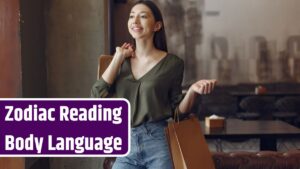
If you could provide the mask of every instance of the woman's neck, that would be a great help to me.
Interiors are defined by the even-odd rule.
[[[149,40],[136,40],[136,46],[135,53],[137,57],[145,57],[150,56],[154,53],[153,52],[157,51],[157,50],[154,45],[152,39],[151,41]]]

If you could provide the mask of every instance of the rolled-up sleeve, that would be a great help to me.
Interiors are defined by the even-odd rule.
[[[171,102],[172,110],[173,115],[175,112],[179,111],[179,105],[182,100],[184,96],[182,93],[182,85],[184,69],[184,64],[183,60],[180,60],[176,65],[174,70],[174,76],[171,89],[170,88],[169,94]]]
[[[92,87],[91,92],[91,98],[104,98],[108,96],[111,90],[111,86],[113,86],[109,84],[101,77],[100,79],[96,81]]]

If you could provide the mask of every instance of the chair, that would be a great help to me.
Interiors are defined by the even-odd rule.
[[[244,111],[245,109],[245,112],[241,112],[237,113],[237,117],[244,120],[256,120],[260,118],[261,116],[262,111],[264,110],[265,102],[262,98],[263,97],[257,96],[250,96],[245,98],[240,102],[240,106]]]
[[[98,60],[98,72],[97,79],[100,79],[101,76],[109,65],[112,60],[113,56],[111,55],[101,55]]]
[[[216,94],[206,95],[201,96],[201,105],[199,106],[202,110],[202,112],[198,113],[200,118],[201,119],[202,119],[207,116],[209,116],[213,114],[224,117],[229,118],[233,117],[235,115],[231,112],[236,112],[236,99],[230,95],[226,93],[222,94],[223,93],[219,94],[220,93]]]
[[[277,108],[278,112],[276,112],[272,113],[273,119],[278,120],[287,121],[285,122],[291,123],[293,124],[295,119],[297,118],[298,114],[297,112],[299,112],[298,108],[300,103],[300,98],[294,97],[284,97],[276,101],[275,106]]]
[[[286,152],[265,151],[253,152],[226,152],[228,153],[220,152],[213,152],[212,155],[215,165],[215,169],[272,169],[299,169],[300,165],[299,161],[300,159],[300,150],[290,150]],[[116,158],[111,157],[107,157],[104,162],[103,167],[105,169],[111,169]],[[198,167],[201,168],[201,166]]]
[[[273,112],[275,108],[274,107],[275,97],[265,96],[258,95],[256,96],[249,96],[245,98],[240,102],[240,107],[246,112],[241,112],[237,113],[237,117],[241,119],[248,120],[267,119],[271,120],[271,112]]]
[[[103,164],[103,169],[112,169],[114,163],[116,159],[115,157],[106,157]]]

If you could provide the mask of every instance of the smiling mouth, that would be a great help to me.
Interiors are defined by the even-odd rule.
[[[142,28],[138,27],[132,27],[134,28],[130,28],[135,32],[141,32],[142,30]]]

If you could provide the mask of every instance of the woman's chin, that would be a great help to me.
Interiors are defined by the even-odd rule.
[[[143,39],[143,36],[137,35],[132,35],[132,38],[136,40]]]

